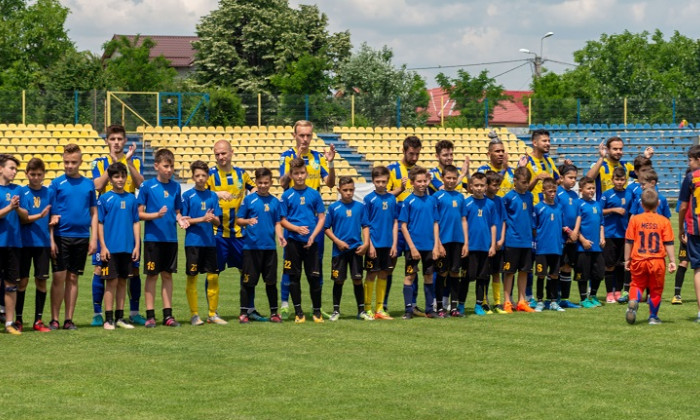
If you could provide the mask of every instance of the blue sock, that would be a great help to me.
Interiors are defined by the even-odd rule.
[[[393,275],[389,275],[387,276],[387,280],[386,291],[385,296],[383,304],[384,308],[387,308],[388,304],[388,300],[389,292],[390,291],[393,277]]]
[[[433,301],[435,298],[434,288],[434,284],[424,284],[424,290],[426,305],[425,312],[428,313],[433,312]]]
[[[529,272],[527,278],[527,283],[525,293],[526,297],[532,297],[533,295],[532,291],[533,283],[533,277],[532,272]],[[516,279],[517,281],[517,277],[516,275]]]
[[[129,299],[130,311],[134,312],[138,312],[140,308],[140,304],[141,290],[142,285],[141,280],[139,275],[137,275],[128,278],[129,295]]]
[[[413,291],[413,287],[410,285],[404,285],[403,288],[404,301],[407,313],[409,310],[410,312],[412,297]]]
[[[289,302],[290,288],[290,282],[289,277],[286,273],[282,275],[280,292],[281,296],[281,301],[285,302]]]
[[[412,285],[412,302],[413,306],[416,306],[416,302],[418,293],[418,286],[417,281],[414,281]]]
[[[103,281],[100,275],[94,274],[92,281],[92,289],[93,305],[94,313],[97,314],[102,313],[102,303],[104,296],[104,292],[105,286]]]

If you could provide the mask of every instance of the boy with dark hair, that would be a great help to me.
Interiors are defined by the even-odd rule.
[[[469,283],[476,280],[476,302],[474,310],[475,314],[481,316],[491,313],[490,308],[483,307],[488,291],[488,282],[490,274],[489,258],[494,257],[496,250],[496,241],[497,229],[494,215],[496,211],[494,202],[485,196],[487,177],[482,173],[476,173],[472,175],[471,189],[472,195],[465,202],[466,218],[469,231],[468,245],[468,256],[466,260],[467,264],[463,268],[467,273],[467,279],[460,286],[460,291],[458,309],[460,313],[464,312],[464,305],[468,292]]]
[[[665,266],[665,258],[667,254],[670,260],[668,268],[668,273],[673,273],[676,268],[674,258],[673,231],[669,219],[655,213],[655,209],[659,201],[658,195],[654,189],[647,189],[642,194],[642,204],[645,210],[643,214],[633,216],[626,231],[625,258],[625,269],[630,270],[632,279],[628,308],[626,312],[626,319],[629,324],[634,324],[636,320],[636,312],[644,289],[649,289],[649,308],[650,314],[648,322],[651,325],[661,324],[658,314],[663,291],[666,267]]]
[[[155,169],[158,176],[143,183],[138,196],[139,212],[140,219],[145,221],[144,226],[144,248],[143,252],[145,265],[144,271],[146,275],[145,296],[147,311],[145,328],[156,328],[155,308],[155,292],[158,276],[161,276],[161,292],[163,303],[163,325],[171,327],[181,326],[172,315],[172,295],[173,289],[172,274],[177,272],[178,245],[177,226],[183,229],[188,227],[189,223],[181,214],[182,204],[180,184],[171,180],[174,169],[174,155],[169,149],[158,149],[155,154]]]
[[[373,167],[372,174],[372,181],[376,189],[364,198],[365,208],[363,224],[363,235],[369,234],[369,247],[365,259],[365,268],[367,272],[364,287],[366,316],[361,317],[366,320],[377,319],[393,319],[383,308],[387,286],[387,277],[392,273],[396,263],[398,234],[398,208],[396,198],[386,190],[390,174],[388,169],[383,166]],[[372,314],[372,296],[376,280],[376,312]]]
[[[581,306],[569,301],[572,279],[572,271],[578,258],[577,253],[578,232],[577,227],[578,210],[580,199],[574,188],[577,182],[578,168],[573,165],[569,165],[565,164],[560,167],[561,181],[557,189],[557,201],[562,211],[562,235],[564,242],[560,263],[559,282],[559,290],[560,290],[558,303],[561,308],[566,309],[570,309],[580,308]]]
[[[578,281],[581,304],[584,308],[591,308],[602,306],[596,295],[599,286],[604,276],[604,261],[601,249],[605,246],[604,221],[601,203],[595,200],[596,188],[595,179],[585,176],[579,181],[579,188],[581,199],[578,209],[578,255],[576,270],[576,280]],[[590,281],[590,295],[588,295],[588,287]]]
[[[492,280],[493,310],[499,314],[505,314],[502,303],[502,288],[501,277],[503,261],[503,250],[505,242],[505,208],[503,202],[503,197],[499,194],[503,191],[502,184],[504,177],[501,173],[488,170],[486,173],[487,186],[486,191],[486,195],[494,204],[494,211],[493,215],[496,228],[496,251],[493,257],[489,257],[489,270]]]
[[[236,223],[243,228],[243,280],[240,297],[241,305],[241,311],[238,322],[245,323],[249,321],[244,302],[248,302],[261,275],[265,285],[271,314],[270,322],[281,323],[282,319],[278,313],[277,268],[277,252],[275,242],[275,236],[282,248],[286,247],[287,243],[280,223],[281,219],[281,202],[269,192],[272,182],[272,172],[267,168],[258,168],[255,172],[255,183],[257,190],[244,198],[236,216]]]
[[[369,232],[363,231],[362,224],[364,209],[364,204],[353,200],[355,190],[353,178],[346,176],[340,176],[337,190],[342,198],[328,207],[325,219],[325,234],[333,243],[333,248],[331,272],[331,278],[334,282],[333,291],[333,311],[329,319],[331,321],[337,321],[340,316],[340,306],[343,285],[347,276],[348,266],[353,284],[357,307],[357,319],[363,319],[362,315],[365,311],[364,298],[364,291],[362,283],[362,258],[369,246]]]
[[[403,319],[407,320],[413,317],[413,283],[417,281],[417,266],[421,261],[424,280],[424,287],[426,307],[425,317],[438,318],[437,313],[432,310],[432,306],[434,298],[433,279],[434,262],[438,257],[439,236],[437,207],[434,198],[426,194],[429,181],[428,171],[424,168],[416,166],[409,173],[409,177],[413,186],[413,192],[404,201],[398,220],[408,248],[406,256],[404,285],[403,290],[405,309]]]
[[[0,196],[4,202],[0,207],[0,278],[5,289],[4,303],[6,313],[5,330],[8,334],[21,335],[22,327],[17,326],[14,321],[16,299],[17,301],[17,286],[20,280],[20,273],[19,273],[22,243],[19,212],[21,187],[13,182],[16,175],[19,160],[12,155],[0,154]]]
[[[190,165],[194,187],[182,194],[182,215],[189,224],[187,228],[185,238],[186,272],[187,277],[186,292],[190,313],[190,325],[198,326],[204,323],[198,313],[197,279],[199,273],[206,274],[206,287],[208,307],[207,322],[220,325],[226,325],[227,321],[218,316],[219,288],[219,271],[218,267],[216,243],[213,233],[214,227],[220,226],[222,213],[216,193],[206,188],[209,175],[208,165],[202,161],[198,160]]]
[[[691,170],[684,179],[680,190],[678,200],[680,204],[678,215],[678,224],[679,234],[681,241],[685,240],[687,248],[687,254],[691,267],[694,271],[694,282],[698,308],[696,322],[700,323],[700,203],[697,198],[697,189],[700,188],[700,145],[695,145],[688,150],[689,166]]]
[[[547,298],[550,310],[557,311],[564,311],[557,302],[559,285],[558,276],[561,256],[563,248],[563,240],[561,233],[563,228],[561,207],[555,201],[557,186],[554,178],[545,178],[542,182],[542,200],[534,208],[534,215],[536,228],[535,275],[537,277],[536,290],[537,303],[534,312],[540,312],[547,307],[544,301],[545,277],[547,278],[546,282]]]
[[[430,170],[431,179],[428,190],[429,194],[433,195],[444,188],[444,181],[443,179],[445,167],[449,166],[453,166],[454,156],[453,158],[454,144],[448,140],[441,140],[436,143],[435,148],[436,152],[435,156],[438,161],[438,165]],[[463,164],[461,172],[458,173],[458,186],[460,183],[465,192],[468,192],[469,155],[467,155]]]
[[[605,228],[605,245],[603,252],[605,263],[605,281],[607,292],[606,303],[614,303],[620,298],[624,283],[625,274],[623,265],[624,249],[624,236],[628,221],[627,210],[629,204],[626,200],[625,184],[627,180],[627,174],[623,167],[619,166],[614,169],[612,178],[613,188],[603,192],[600,202],[603,209]]]
[[[435,289],[438,316],[444,318],[447,314],[442,300],[444,289],[452,293],[452,310],[458,312],[454,315],[459,315],[457,308],[459,297],[459,288],[460,270],[462,266],[462,260],[467,257],[469,250],[465,201],[464,196],[455,189],[459,181],[459,173],[456,167],[447,164],[443,171],[442,178],[444,182],[444,188],[433,195],[436,201],[439,220],[438,225],[439,234],[438,238],[439,244],[439,258],[436,264],[437,274]]]
[[[518,296],[517,311],[534,312],[525,298],[525,292],[528,274],[532,272],[532,251],[534,220],[533,215],[533,195],[529,190],[531,183],[531,174],[527,167],[519,167],[514,172],[514,189],[504,196],[504,205],[506,212],[506,234],[507,240],[504,255],[503,271],[505,272],[504,289],[506,300],[503,310],[508,313],[513,313],[512,293],[514,276],[517,271]]]
[[[135,196],[124,190],[127,179],[127,166],[119,162],[111,164],[107,169],[112,189],[98,198],[98,232],[100,247],[101,274],[106,282],[105,293],[105,321],[103,326],[104,330],[115,330],[115,318],[117,327],[128,329],[135,328],[132,324],[124,320],[124,304],[126,293],[126,280],[130,273],[134,262],[140,259],[140,223],[138,209]],[[116,312],[112,309],[116,299]]]
[[[52,234],[51,253],[54,259],[53,268],[53,279],[51,287],[51,307],[52,319],[48,327],[54,330],[59,328],[58,318],[62,302],[65,301],[65,320],[62,329],[73,330],[78,329],[72,320],[78,293],[78,277],[83,274],[87,255],[97,252],[97,242],[98,216],[94,183],[80,174],[80,166],[82,162],[82,154],[79,146],[70,143],[64,147],[63,158],[65,173],[52,181],[49,188],[53,191],[55,200],[51,210],[51,219],[50,224],[53,228]]]
[[[33,262],[36,288],[35,307],[35,314],[33,329],[40,332],[47,332],[51,330],[42,322],[42,317],[47,295],[46,282],[49,276],[49,269],[51,249],[51,240],[49,234],[49,214],[53,201],[53,196],[51,191],[43,185],[45,173],[45,164],[40,158],[31,158],[27,164],[26,169],[28,185],[21,189],[19,215],[21,222],[22,249],[20,263],[20,282],[18,286],[16,308],[16,326],[21,330],[23,329],[22,318],[30,271]]]
[[[286,255],[284,261],[284,273],[289,275],[290,283],[290,291],[295,311],[295,323],[305,323],[305,317],[301,304],[301,287],[300,283],[302,264],[309,283],[313,310],[313,321],[320,324],[324,321],[321,312],[321,302],[320,267],[316,237],[320,234],[325,222],[325,210],[320,193],[314,189],[307,187],[305,183],[307,175],[306,164],[302,158],[296,158],[289,161],[290,175],[293,185],[283,193],[281,201],[281,224],[287,231],[287,240]]]
[[[648,189],[656,190],[659,200],[658,205],[656,209],[657,213],[670,219],[671,214],[667,199],[660,193],[658,191],[656,186],[658,182],[658,175],[652,168],[642,174],[639,181],[642,192]],[[633,202],[632,202],[629,211],[631,215],[642,214],[644,211],[640,197]]]

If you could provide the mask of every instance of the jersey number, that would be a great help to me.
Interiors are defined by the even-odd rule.
[[[109,274],[109,267],[102,267],[102,276],[108,276]]]
[[[155,270],[155,262],[153,261],[148,261],[146,265],[147,269],[152,271]]]
[[[198,266],[197,264],[191,264],[190,269],[189,271],[192,272],[197,272]]]
[[[637,251],[641,254],[648,253],[658,253],[660,248],[660,237],[659,233],[655,232],[651,232],[648,237],[648,241],[645,241],[646,234],[642,231],[639,232],[640,238],[640,245]]]
[[[284,260],[284,269],[291,269],[291,260]]]

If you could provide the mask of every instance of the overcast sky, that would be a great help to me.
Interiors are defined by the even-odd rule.
[[[700,1],[575,0],[561,1],[549,0],[501,0],[496,2],[439,0],[328,0],[306,1],[290,0],[290,6],[314,3],[328,16],[330,32],[350,30],[353,45],[357,47],[365,41],[375,49],[387,45],[393,49],[396,65],[406,64],[410,68],[461,65],[525,59],[534,57],[518,51],[523,47],[539,54],[541,37],[550,30],[555,34],[544,40],[543,58],[572,63],[574,51],[584,46],[586,41],[599,39],[601,33],[615,34],[627,30],[634,32],[660,30],[668,37],[676,30],[692,38],[700,38]],[[103,44],[115,33],[153,35],[195,35],[195,24],[218,5],[218,0],[61,0],[71,11],[66,26],[78,49],[101,53]],[[508,89],[517,90],[528,89],[531,76],[531,66],[525,61],[465,67],[472,75],[487,67],[492,77],[499,75],[496,80]],[[455,67],[439,70],[419,70],[430,88],[437,86],[434,77],[440,71],[453,75],[456,71]],[[556,72],[563,72],[568,66],[548,61],[544,66]],[[521,64],[526,64],[519,68],[508,71]]]

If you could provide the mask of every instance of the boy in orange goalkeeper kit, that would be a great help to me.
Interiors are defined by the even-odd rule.
[[[657,192],[651,188],[643,192],[641,198],[644,213],[633,216],[630,220],[626,231],[625,240],[624,259],[625,269],[631,272],[631,284],[626,319],[629,324],[634,324],[639,303],[644,289],[649,288],[649,325],[661,324],[658,314],[664,283],[666,266],[665,258],[668,254],[670,261],[667,270],[672,273],[676,270],[673,230],[668,219],[655,213],[659,200]]]

